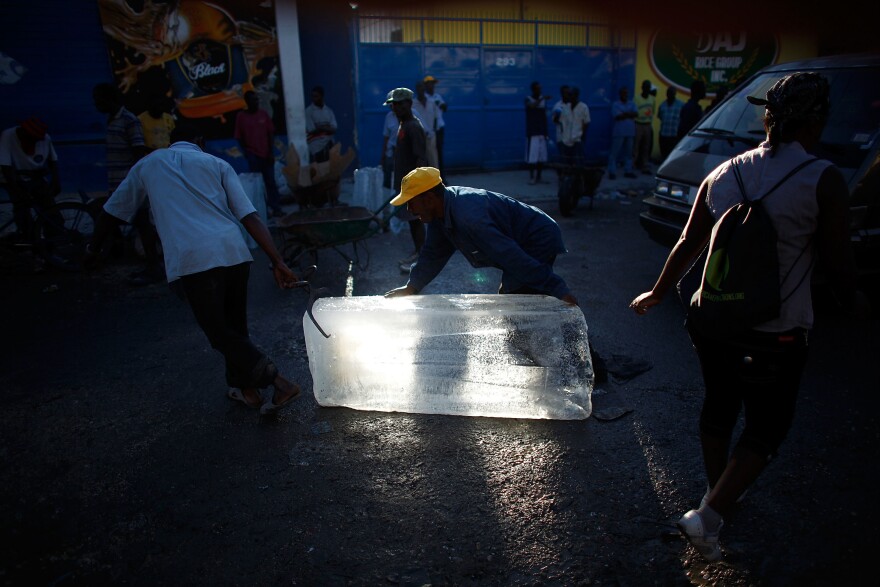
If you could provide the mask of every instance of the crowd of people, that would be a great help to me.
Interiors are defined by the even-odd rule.
[[[706,96],[706,85],[700,80],[695,80],[690,89],[690,98],[686,104],[676,98],[677,90],[673,85],[667,89],[666,100],[656,105],[657,88],[648,80],[644,80],[638,94],[631,100],[628,87],[619,87],[617,99],[611,103],[611,126],[609,156],[607,162],[608,179],[616,179],[618,166],[623,165],[624,177],[635,179],[637,170],[645,174],[652,174],[651,163],[654,146],[654,117],[660,122],[658,141],[662,161],[666,158],[674,146],[703,117],[704,111],[700,103]],[[585,160],[587,131],[591,122],[590,108],[580,99],[579,87],[563,85],[559,88],[560,98],[551,106],[552,96],[544,94],[540,82],[534,80],[525,99],[526,146],[525,162],[529,172],[529,184],[543,183],[542,171],[554,152],[548,128],[548,116],[555,126],[555,156],[561,165],[583,165]],[[727,87],[721,87],[709,108],[713,108],[726,94]]]

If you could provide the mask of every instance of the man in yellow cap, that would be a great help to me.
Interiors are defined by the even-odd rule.
[[[438,168],[420,166],[402,178],[400,193],[390,203],[396,206],[407,205],[407,210],[426,225],[426,239],[406,285],[386,292],[386,298],[417,294],[437,276],[455,251],[459,250],[474,267],[495,267],[503,271],[499,293],[530,294],[547,294],[576,305],[577,301],[562,278],[553,271],[553,264],[558,254],[566,252],[560,229],[554,220],[540,210],[504,195],[475,188],[444,185]]]

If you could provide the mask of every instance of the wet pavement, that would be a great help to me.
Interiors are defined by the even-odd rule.
[[[723,530],[724,561],[707,565],[675,532],[671,522],[699,502],[705,488],[696,429],[703,386],[676,300],[670,298],[645,317],[635,317],[626,304],[653,282],[669,250],[649,240],[638,224],[640,197],[652,184],[650,176],[602,182],[592,206],[582,199],[572,217],[559,217],[555,182],[530,186],[525,171],[449,175],[447,183],[494,189],[543,208],[560,222],[569,251],[555,265],[581,302],[593,344],[609,363],[613,377],[595,389],[593,418],[570,422],[384,413],[320,407],[314,402],[302,330],[306,292],[276,290],[260,255],[250,274],[251,335],[304,390],[303,397],[272,419],[227,399],[221,361],[194,323],[186,306],[162,283],[135,289],[123,280],[138,264],[118,259],[88,275],[2,271],[5,335],[0,374],[0,584],[9,585],[648,585],[803,585],[864,584],[877,574],[869,562],[877,547],[878,510],[871,489],[877,482],[878,417],[877,320],[854,323],[829,306],[819,313],[794,427],[779,455]],[[377,295],[406,282],[397,265],[413,248],[407,233],[388,231],[362,242],[356,265],[329,249],[319,251],[313,283],[335,295]],[[497,290],[499,271],[472,269],[458,254],[424,293],[491,293]],[[353,186],[343,181],[343,201]]]

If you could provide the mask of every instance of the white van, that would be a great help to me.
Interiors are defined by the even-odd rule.
[[[880,54],[827,57],[769,66],[748,79],[702,119],[678,144],[658,169],[653,194],[643,200],[646,208],[640,215],[640,222],[652,238],[668,246],[676,242],[686,222],[699,187],[705,177],[722,162],[759,144],[766,137],[762,121],[764,109],[750,104],[745,97],[750,95],[763,97],[768,89],[783,76],[800,71],[812,71],[824,75],[831,84],[831,107],[830,116],[815,155],[830,160],[840,168],[850,187],[851,199],[852,237],[860,274],[880,274]]]

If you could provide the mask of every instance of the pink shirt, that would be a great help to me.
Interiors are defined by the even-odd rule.
[[[271,119],[265,111],[257,110],[254,114],[242,109],[236,116],[234,137],[242,143],[247,151],[261,158],[269,158],[272,154],[270,147],[273,141],[274,129]]]

